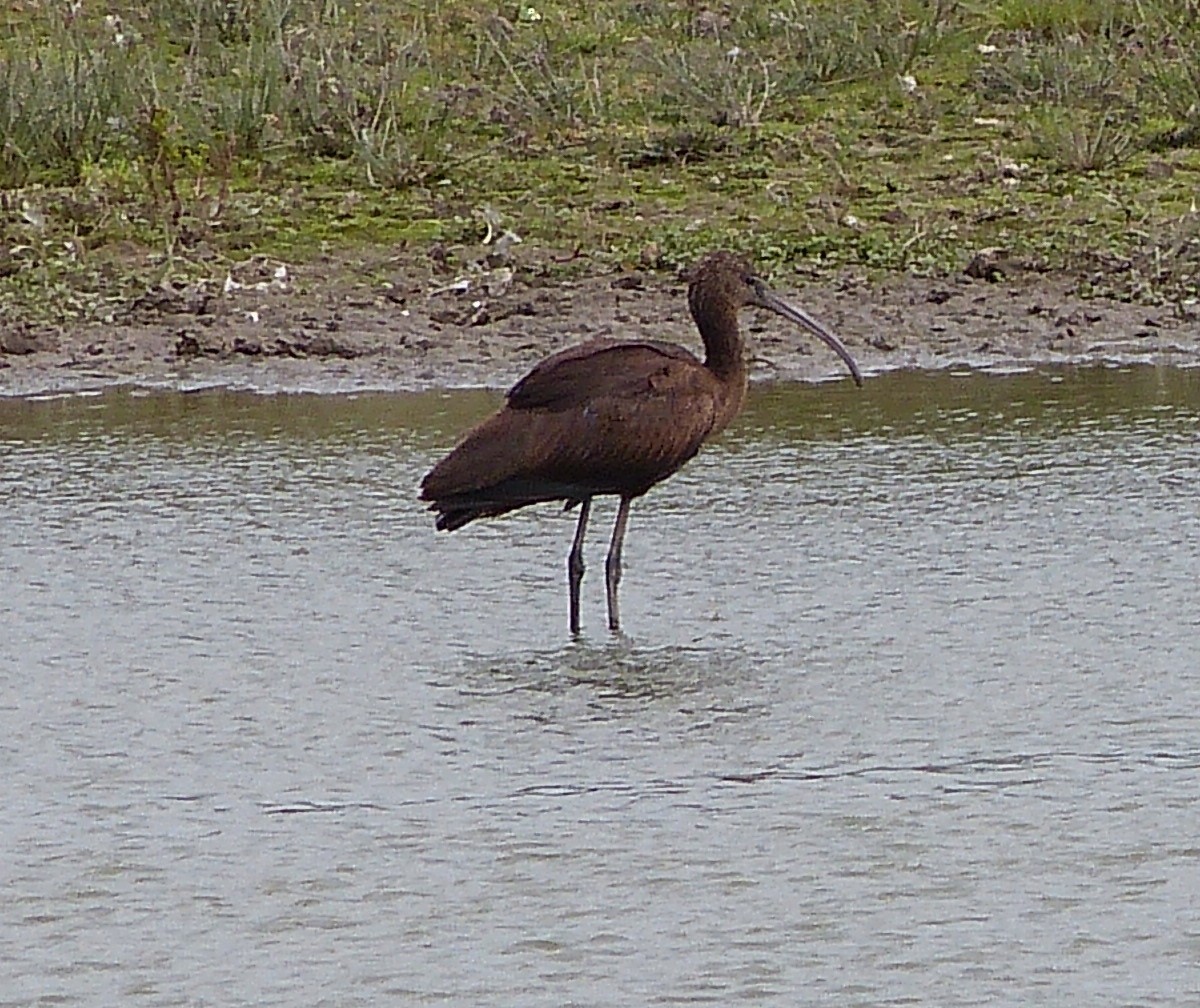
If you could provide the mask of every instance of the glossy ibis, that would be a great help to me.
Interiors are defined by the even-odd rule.
[[[427,474],[421,484],[421,496],[437,514],[436,528],[453,532],[475,519],[497,516],[536,503],[561,500],[580,514],[568,562],[571,633],[578,634],[584,539],[593,496],[618,495],[620,502],[606,563],[607,603],[610,629],[619,630],[618,590],[623,542],[632,501],[685,465],[709,437],[724,429],[742,407],[747,387],[747,369],[738,328],[738,310],[746,306],[763,307],[799,324],[824,341],[846,364],[857,385],[863,384],[858,367],[840,340],[814,318],[777,297],[742,259],[726,251],[708,255],[693,271],[688,293],[689,308],[707,351],[703,362],[678,345],[652,340],[623,341],[596,339],[556,353],[537,365],[509,391],[503,408],[467,433],[460,443]]]

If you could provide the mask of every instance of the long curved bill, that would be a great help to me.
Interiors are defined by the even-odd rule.
[[[863,383],[862,375],[855,361],[843,343],[826,327],[806,312],[785,302],[762,284],[757,284],[757,292],[761,306],[797,323],[819,338],[835,352],[847,366],[857,386],[861,387]]]

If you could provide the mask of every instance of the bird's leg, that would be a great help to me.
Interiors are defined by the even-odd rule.
[[[585,567],[583,556],[583,546],[590,509],[591,499],[584,499],[580,504],[580,513],[572,548],[567,562],[570,597],[570,632],[574,635],[580,634],[580,589]]]
[[[622,496],[614,527],[609,552],[606,559],[606,582],[609,625],[611,631],[616,632],[620,629],[619,619],[618,588],[622,570],[621,558],[625,533],[632,499]]]

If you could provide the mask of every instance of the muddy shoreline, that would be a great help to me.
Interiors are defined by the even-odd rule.
[[[323,281],[319,263],[298,271],[260,260],[244,265],[237,279],[154,290],[120,307],[110,321],[55,328],[0,323],[0,395],[11,397],[82,392],[123,386],[170,390],[216,387],[270,392],[337,392],[467,386],[506,387],[544,355],[583,339],[599,336],[666,339],[700,350],[686,307],[683,278],[633,272],[567,281],[526,279],[506,267],[447,277],[403,273],[379,289]],[[1040,273],[988,280],[962,276],[937,279],[896,276],[873,282],[849,274],[805,284],[776,283],[776,288],[838,331],[867,374],[900,368],[934,369],[958,366],[1000,371],[1046,364],[1088,365],[1138,363],[1184,366],[1200,364],[1200,321],[1195,310],[1080,298],[1068,279]],[[742,317],[755,379],[812,380],[844,377],[840,363],[812,340],[766,313],[747,313]]]

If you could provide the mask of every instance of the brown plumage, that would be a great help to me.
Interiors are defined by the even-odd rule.
[[[841,342],[818,322],[775,296],[742,259],[726,251],[708,255],[694,270],[688,293],[689,307],[707,350],[703,363],[682,347],[658,341],[592,340],[547,357],[510,390],[504,408],[472,429],[422,480],[420,497],[437,513],[436,528],[453,531],[478,518],[493,517],[535,503],[560,499],[581,510],[568,565],[571,632],[579,633],[579,590],[583,572],[582,548],[592,496],[619,495],[620,505],[605,569],[610,629],[619,630],[617,590],[621,569],[621,551],[631,501],[674,473],[695,455],[705,440],[725,428],[741,408],[746,394],[747,372],[737,320],[739,308],[751,305],[769,309],[805,327],[829,345],[848,366],[857,385],[863,384],[858,368]]]

